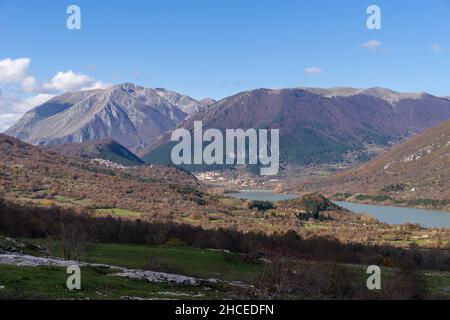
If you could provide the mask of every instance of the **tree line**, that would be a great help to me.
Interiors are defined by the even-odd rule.
[[[249,258],[282,251],[285,255],[300,258],[305,260],[344,263],[385,265],[391,267],[399,267],[406,264],[422,269],[443,270],[450,270],[450,259],[447,250],[436,250],[404,249],[387,246],[372,246],[357,244],[342,243],[333,238],[318,237],[309,239],[303,239],[294,231],[269,235],[257,232],[251,232],[245,233],[230,229],[207,230],[189,225],[176,223],[159,222],[144,222],[140,220],[128,220],[110,216],[99,216],[93,212],[56,207],[49,208],[19,205],[0,199],[0,234],[11,237],[22,238],[54,238],[67,245],[67,257],[71,256],[70,251],[76,251],[79,243],[83,242],[114,243],[150,245],[163,245],[174,239],[193,247],[226,250],[239,253]]]

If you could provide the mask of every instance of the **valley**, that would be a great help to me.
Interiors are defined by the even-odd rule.
[[[319,89],[304,88],[275,90],[262,89],[246,92],[218,101],[206,100],[202,103],[165,89],[150,89],[124,84],[104,90],[66,94],[32,110],[6,133],[19,137],[0,134],[0,286],[0,298],[56,299],[264,299],[285,298],[294,299],[391,298],[390,293],[406,299],[411,294],[448,298],[450,229],[444,224],[419,222],[428,220],[377,219],[366,212],[349,207],[346,202],[355,202],[449,210],[449,131],[450,107],[448,100],[424,94],[403,94],[380,88],[359,90],[349,88]],[[203,121],[206,130],[214,128],[220,133],[228,128],[280,129],[280,171],[278,175],[265,177],[249,165],[237,164],[222,168],[190,168],[163,161],[171,147],[167,140],[177,127],[190,135],[196,121]],[[379,264],[389,276],[388,285],[396,290],[371,293],[365,289],[365,266]],[[69,292],[64,288],[65,265],[72,262],[80,265],[90,284],[80,292]],[[166,116],[168,125],[155,131],[151,121]],[[418,277],[424,284],[416,291],[404,287],[413,284]],[[145,114],[145,118],[128,118],[135,112]],[[336,273],[344,277],[346,283],[334,280]],[[36,276],[23,281],[32,270]],[[190,283],[177,283],[175,279],[184,279]],[[390,218],[399,213],[393,208]],[[302,287],[306,280],[312,287]]]
[[[402,2],[383,0],[368,4],[361,1],[232,1],[228,0],[118,1],[79,1],[70,4],[53,1],[0,0],[0,31],[2,53],[0,57],[0,304],[11,305],[13,315],[23,310],[13,305],[23,300],[86,304],[107,303],[127,316],[138,305],[154,319],[297,318],[311,306],[311,314],[337,316],[340,310],[324,306],[335,301],[450,300],[450,0]],[[85,316],[90,313],[78,308],[65,308]],[[33,313],[46,314],[51,308],[39,312],[33,301]],[[343,304],[343,316],[348,318],[350,309]]]
[[[450,210],[450,122],[445,122],[428,130],[397,146],[380,156],[355,168],[325,177],[306,179],[297,182],[298,189],[304,192],[309,192],[316,190],[340,200],[347,200],[368,203],[386,204],[434,209]]]

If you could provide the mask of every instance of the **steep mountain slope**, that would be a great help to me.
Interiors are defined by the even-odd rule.
[[[331,89],[260,89],[241,93],[222,100],[202,112],[195,114],[179,126],[191,130],[195,120],[203,121],[204,128],[232,129],[265,128],[280,129],[281,162],[304,165],[322,163],[365,160],[372,155],[371,150],[381,147],[385,148],[427,128],[431,127],[450,118],[450,101],[423,93],[415,94],[406,94],[380,88],[366,89],[341,88]],[[150,145],[138,154],[145,160],[168,158],[170,135],[166,134],[156,142]]]
[[[71,156],[76,156],[84,158],[95,159],[97,158],[107,160],[125,166],[135,166],[145,164],[142,160],[130,151],[112,139],[107,139],[105,140],[88,142],[84,143],[58,145],[46,147],[50,150],[63,154]]]
[[[217,101],[211,98],[206,98],[201,100],[198,102],[202,105],[207,107],[212,105],[217,102]]]
[[[40,145],[49,145],[95,141],[110,138],[115,140],[129,149],[135,151],[151,142],[158,136],[164,132],[172,129],[189,115],[182,110],[193,112],[200,105],[188,97],[161,89],[154,90],[136,86],[132,84],[122,84],[107,89],[67,94],[52,100],[30,111],[15,125],[4,133],[30,143]]]
[[[207,106],[215,102],[209,98],[197,101],[187,96],[171,91],[162,88],[158,88],[154,90],[157,94],[164,98],[187,114],[192,114],[199,111],[203,110]]]
[[[306,185],[310,189],[325,191],[326,193],[343,192],[371,194],[387,194],[397,199],[404,198],[411,198],[450,199],[450,120],[433,128],[429,129],[387,152],[383,155],[358,168],[319,180]]]
[[[39,122],[56,115],[65,111],[77,103],[94,94],[102,92],[99,90],[94,90],[92,91],[84,91],[71,93],[67,93],[58,97],[56,97],[41,105],[31,110],[27,113],[12,127],[4,133],[22,140],[27,140],[34,128]]]

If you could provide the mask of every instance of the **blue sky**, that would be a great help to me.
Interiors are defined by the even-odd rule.
[[[262,87],[272,88],[306,86],[322,87],[343,86],[366,87],[381,86],[400,91],[425,91],[438,95],[450,95],[450,0],[371,0],[316,0],[312,1],[290,0],[108,0],[0,0],[0,63],[9,68],[21,68],[22,80],[2,77],[0,65],[0,130],[3,127],[1,114],[8,114],[10,121],[39,100],[57,94],[68,88],[99,86],[125,82],[131,82],[150,87],[165,87],[197,98],[212,97],[218,99],[244,90]],[[82,13],[82,30],[68,30],[66,26],[66,8],[72,4],[79,5]],[[366,8],[372,4],[380,5],[382,12],[382,30],[368,30]],[[372,40],[379,44],[378,48],[371,51],[360,46]],[[26,76],[37,88],[24,90],[22,82]],[[27,58],[16,65],[12,64],[18,58]]]

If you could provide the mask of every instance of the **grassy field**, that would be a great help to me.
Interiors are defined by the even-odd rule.
[[[425,276],[428,287],[429,288],[431,292],[445,296],[449,299],[450,299],[450,272],[424,272]]]
[[[142,215],[144,213],[138,212],[136,212],[124,209],[117,208],[114,208],[110,209],[97,209],[96,212],[99,213],[107,213],[112,214],[119,217],[138,217]]]
[[[166,268],[174,273],[204,278],[219,278],[225,280],[243,280],[248,273],[257,271],[254,266],[242,262],[237,254],[225,253],[220,251],[204,250],[186,247],[173,247],[163,246],[159,247],[147,246],[123,245],[97,244],[99,245],[89,246],[85,252],[81,255],[80,260],[95,263],[101,263],[121,266],[129,268],[135,268],[144,269],[148,267],[154,269],[155,267]]]
[[[188,247],[164,246],[156,246],[116,244],[88,244],[76,260],[91,263],[105,264],[134,269],[148,269],[154,271],[168,272],[201,278],[216,278],[221,280],[236,281],[243,280],[251,273],[257,272],[260,268],[251,264],[242,262],[239,254],[210,250],[205,250]],[[22,242],[36,245],[40,244],[51,248],[54,256],[62,256],[54,242],[39,240],[31,240],[21,239]]]
[[[45,267],[21,267],[0,265],[0,300],[9,299],[60,299],[69,300],[73,299],[80,300],[89,299],[93,300],[128,299],[127,297],[137,297],[151,299],[168,299],[176,297],[183,297],[189,299],[212,299],[223,298],[223,294],[219,294],[217,290],[208,290],[204,287],[197,287],[175,286],[167,284],[157,283],[152,283],[142,280],[135,280],[112,276],[108,274],[106,270],[97,268],[82,268],[81,272],[82,290],[71,291],[66,288],[67,276],[65,268]]]
[[[150,283],[144,280],[135,280],[111,276],[112,271],[102,268],[86,267],[82,269],[82,290],[72,292],[66,289],[66,281],[68,276],[64,268],[52,267],[25,267],[0,265],[0,299],[124,299],[128,297],[136,297],[154,299],[224,299],[228,297],[230,288],[221,284],[209,284],[200,287],[175,285],[159,283]],[[253,265],[241,262],[239,255],[220,251],[193,249],[189,247],[125,245],[121,244],[89,244],[76,260],[91,263],[107,264],[132,269],[146,269],[207,279],[214,278],[221,280],[244,280],[249,274],[258,270]],[[48,247],[52,255],[61,257],[57,244],[53,241],[43,240],[20,239],[19,242],[26,244],[22,252],[33,255],[43,255],[34,249],[37,245]],[[4,244],[11,244],[3,239]]]
[[[40,299],[125,299],[129,297],[136,297],[152,299],[226,299],[233,296],[233,291],[229,286],[222,284],[209,284],[198,287],[173,285],[160,283],[152,283],[142,280],[134,280],[111,276],[112,271],[102,268],[87,267],[82,269],[82,290],[73,292],[67,290],[65,284],[68,276],[64,268],[48,267],[21,267],[0,265],[0,300],[9,298]],[[92,263],[113,265],[133,269],[147,269],[153,271],[165,272],[206,279],[212,278],[229,281],[245,281],[255,274],[263,270],[263,265],[257,266],[243,262],[238,254],[230,253],[221,251],[197,249],[189,247],[112,244],[89,244],[76,260]],[[450,272],[423,272],[427,287],[433,293],[450,297]],[[55,242],[40,240],[19,239],[19,241],[26,244],[25,252],[30,254],[37,255],[32,249],[36,244],[50,248],[52,255],[60,256]],[[365,270],[366,266],[356,265],[341,265],[350,272],[355,274],[360,286],[365,286],[367,275]],[[395,270],[383,268],[383,287],[391,281]]]

